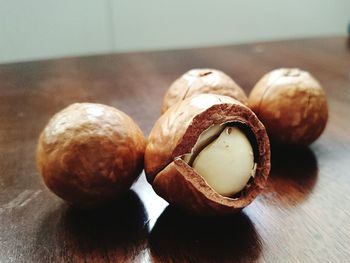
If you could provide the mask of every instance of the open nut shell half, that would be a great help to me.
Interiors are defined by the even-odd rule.
[[[210,94],[202,94],[184,100],[176,104],[160,117],[151,131],[145,153],[145,169],[148,180],[158,194],[169,202],[192,212],[202,214],[224,214],[236,212],[248,205],[261,191],[264,187],[270,170],[270,146],[268,137],[264,126],[250,109],[235,99],[225,96]],[[256,170],[255,174],[238,196],[230,197],[225,197],[219,194],[189,165],[183,160],[183,156],[191,151],[200,135],[206,130],[214,125],[220,124],[237,123],[246,127],[254,138],[255,143],[254,148],[256,159]]]

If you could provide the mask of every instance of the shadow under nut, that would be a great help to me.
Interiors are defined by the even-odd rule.
[[[195,213],[206,214],[223,214],[236,212],[251,203],[264,187],[270,170],[270,150],[269,141],[264,127],[253,112],[237,100],[224,96],[209,94],[204,94],[184,100],[171,108],[157,121],[150,135],[145,155],[145,169],[148,181],[152,184],[155,191],[169,202]],[[251,178],[246,187],[240,192],[239,196],[226,197],[219,194],[188,164],[181,157],[191,151],[200,135],[211,126],[225,123],[236,123],[245,127],[253,135],[255,142],[256,159],[257,165],[255,176]],[[181,120],[177,121],[172,115],[179,115],[181,111]],[[167,152],[165,152],[163,146],[167,140]]]

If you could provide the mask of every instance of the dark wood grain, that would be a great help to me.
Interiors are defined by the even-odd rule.
[[[4,65],[0,65],[0,262],[239,262],[348,262],[350,257],[350,42],[347,38],[325,38],[184,50],[83,57]],[[114,106],[126,112],[139,124],[146,135],[159,115],[162,96],[171,82],[187,70],[196,67],[210,67],[220,69],[230,75],[248,92],[263,74],[277,67],[298,67],[310,71],[323,85],[327,93],[330,111],[329,123],[322,137],[307,149],[296,151],[281,149],[272,149],[272,169],[267,188],[251,205],[235,216],[214,218],[204,218],[187,215],[166,203],[154,193],[142,175],[129,192],[115,205],[92,211],[83,211],[71,208],[44,187],[38,175],[35,165],[35,151],[38,135],[53,114],[71,103],[86,101],[103,103]]]

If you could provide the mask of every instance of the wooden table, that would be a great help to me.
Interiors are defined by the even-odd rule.
[[[4,65],[0,65],[0,262],[240,262],[350,262],[350,44],[347,38],[324,38],[320,39],[301,40],[184,50],[83,57]],[[262,75],[277,67],[298,67],[310,71],[323,85],[327,93],[330,111],[329,123],[322,137],[307,149],[296,151],[273,151],[271,175],[266,189],[252,204],[237,215],[223,218],[205,218],[189,216],[170,206],[154,193],[142,174],[129,193],[113,207],[92,211],[80,211],[69,207],[45,188],[38,175],[35,164],[35,151],[38,135],[53,114],[71,103],[87,101],[103,103],[117,107],[132,116],[147,135],[158,116],[162,97],[170,83],[187,70],[195,67],[210,67],[220,69],[229,74],[248,92]]]

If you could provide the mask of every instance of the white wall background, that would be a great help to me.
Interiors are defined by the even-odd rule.
[[[142,50],[167,49],[259,41],[292,38],[335,35],[345,35],[347,26],[350,21],[350,0],[307,0],[303,1],[285,0],[176,0],[60,0],[0,0],[0,63],[41,59],[55,57]]]

